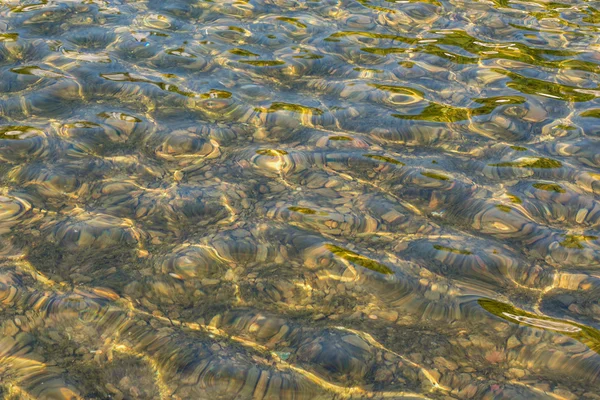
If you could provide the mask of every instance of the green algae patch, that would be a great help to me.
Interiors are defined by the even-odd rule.
[[[444,175],[438,173],[432,172],[421,172],[421,175],[430,178],[443,181],[448,181],[450,178]]]
[[[499,209],[501,211],[507,213],[511,212],[512,208],[508,206],[504,205],[496,205],[495,207]]]
[[[556,128],[565,130],[569,131],[573,130],[575,130],[578,128],[574,128],[576,127],[570,125],[560,124],[561,125],[557,125]],[[599,113],[599,117],[600,119],[600,115]],[[598,110],[599,111],[600,113],[600,110]]]
[[[257,57],[260,55],[240,48],[234,48],[236,49],[232,49],[228,50],[229,53],[240,56],[245,57]]]
[[[370,259],[352,251],[345,249],[341,247],[330,244],[326,244],[325,247],[335,255],[348,261],[361,266],[370,270],[384,274],[393,274],[393,271],[385,265]]]
[[[490,70],[504,75],[511,80],[505,84],[510,88],[517,90],[522,93],[532,95],[542,96],[564,101],[581,102],[589,101],[595,99],[597,95],[581,92],[579,88],[560,84],[523,76],[519,74],[496,68]]]
[[[485,298],[480,298],[477,302],[486,311],[494,315],[510,322],[556,332],[567,336],[582,343],[595,352],[600,354],[600,331],[585,325],[573,322],[550,317],[543,315],[538,315],[524,311],[513,306],[496,300]]]
[[[508,193],[507,196],[513,204],[522,204],[522,202],[521,198],[515,195]]]
[[[360,50],[368,53],[377,55],[386,56],[390,54],[400,54],[405,53],[409,51],[409,49],[405,48],[399,48],[395,47],[387,48],[376,47],[368,48],[370,47],[365,47]]]
[[[304,29],[308,26],[300,22],[299,21],[298,19],[289,17],[278,17],[277,20],[288,23],[294,25],[299,28]]]
[[[362,156],[379,161],[390,163],[396,165],[403,166],[406,164],[392,158],[386,156],[376,155],[365,154]]]
[[[567,248],[579,249],[583,249],[584,247],[582,243],[583,242],[597,240],[598,238],[597,236],[575,235],[563,235],[566,239],[558,244],[561,246]]]
[[[153,81],[145,78],[134,75],[128,72],[120,72],[116,73],[99,73],[100,77],[107,80],[119,82],[144,83],[151,84],[156,86],[165,91],[175,93],[187,97],[197,97],[196,93],[189,91],[181,89],[177,86],[169,83],[157,81]]]
[[[353,138],[346,136],[332,136],[328,138],[329,140],[338,141],[352,141],[353,139]]]
[[[65,75],[48,70],[42,68],[38,66],[32,65],[34,66],[25,66],[21,67],[11,68],[10,71],[17,74],[26,75],[30,75],[47,78],[64,78]]]
[[[266,112],[268,113],[280,111],[287,111],[296,113],[301,114],[312,114],[319,115],[323,114],[323,111],[317,108],[309,107],[291,103],[279,102],[274,102],[268,109],[263,107],[257,109],[257,111]]]
[[[342,32],[338,32],[331,35],[330,34],[330,38],[338,38],[350,36],[360,36],[373,39],[386,39],[408,44],[414,44],[418,43],[418,39],[396,35],[363,31],[344,31]]]
[[[566,192],[561,186],[557,184],[543,183],[536,183],[532,185],[532,186],[537,189],[554,192],[559,193],[566,193]]]
[[[0,42],[13,42],[17,40],[19,36],[18,33],[2,33],[4,34],[0,34]]]
[[[286,155],[288,154],[287,151],[283,150],[275,149],[261,149],[256,151],[256,154],[263,155],[271,156],[274,157]]]
[[[392,117],[407,120],[420,120],[436,122],[454,122],[468,120],[472,110],[467,108],[461,108],[432,102],[422,110],[420,114],[413,115],[397,114],[392,114]]]
[[[292,206],[293,207],[288,207],[288,210],[299,213],[309,215],[315,215],[317,212],[314,210],[308,208]]]
[[[402,94],[422,99],[424,98],[424,94],[422,91],[408,87],[400,86],[389,85],[377,84],[367,84],[370,86],[380,90],[392,93],[398,94]]]
[[[226,91],[214,89],[206,93],[200,94],[200,98],[204,99],[215,98],[229,98],[233,95],[230,92]]]
[[[0,129],[0,139],[5,140],[22,140],[21,136],[25,130],[30,127],[20,126],[7,126],[9,127],[4,127]]]
[[[29,138],[41,133],[41,131],[33,127],[29,126],[5,126],[0,128],[0,140],[21,140]]]
[[[519,146],[510,146],[510,148],[516,151],[521,151],[521,152],[529,150],[527,148]]]
[[[245,34],[249,33],[244,29],[236,26],[229,26],[228,29],[232,31],[244,34]]]
[[[285,63],[284,61],[276,60],[241,60],[240,63],[242,63],[254,66],[263,67],[268,67],[284,65]]]
[[[510,104],[522,104],[527,100],[523,97],[519,96],[501,96],[503,97],[480,98],[472,99],[474,103],[482,106],[473,108],[461,107],[457,107],[445,104],[430,101],[428,105],[418,114],[413,115],[397,114],[392,114],[392,117],[408,120],[421,120],[437,122],[448,122],[450,123],[468,120],[474,117],[490,114],[498,107]],[[396,93],[401,93],[424,99],[423,93],[414,89],[402,87],[398,87],[386,85],[376,85],[378,89],[389,91]]]
[[[193,54],[189,53],[184,50],[186,49],[179,47],[181,48],[178,48],[166,50],[166,53],[172,55],[189,58],[198,58]]]
[[[472,255],[473,253],[467,250],[457,249],[440,245],[433,245],[434,249],[442,251],[444,251],[456,254],[465,255]]]
[[[529,168],[550,169],[554,168],[558,168],[562,167],[562,163],[556,160],[551,159],[541,157],[543,158],[525,158],[510,162],[504,162],[491,164],[487,164],[490,166],[497,167]]]
[[[594,118],[600,118],[600,109],[593,109],[582,112],[580,115],[581,117]]]
[[[318,212],[312,209],[304,207],[292,206],[287,208],[289,209],[288,210],[306,215],[313,215],[326,216],[329,214],[326,212],[322,211],[318,211]]]
[[[384,71],[380,69],[364,68],[360,67],[357,67],[353,68],[353,70],[358,72],[377,73],[383,73]]]
[[[98,117],[106,119],[115,119],[132,123],[138,123],[142,122],[142,120],[134,116],[129,115],[124,113],[116,112],[102,112],[97,114]]]
[[[310,53],[312,54],[308,54],[292,56],[292,58],[299,59],[320,59],[324,58],[324,56]]]

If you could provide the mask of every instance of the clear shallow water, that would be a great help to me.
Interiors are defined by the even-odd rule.
[[[0,5],[0,257],[0,394],[7,399],[280,399],[354,398],[597,399],[600,388],[600,277],[600,175],[599,6],[597,2],[487,1],[256,1],[2,1]]]

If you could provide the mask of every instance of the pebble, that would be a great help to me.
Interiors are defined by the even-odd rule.
[[[521,343],[517,337],[513,335],[512,336],[508,338],[507,345],[506,344],[507,349],[511,349],[517,347],[521,345]]]
[[[528,372],[522,369],[514,368],[510,368],[507,372],[507,376],[510,378],[518,378],[516,379],[523,378],[527,373]]]
[[[446,369],[451,371],[455,371],[458,367],[458,364],[443,357],[434,357],[433,359],[434,363],[438,368],[442,369]]]
[[[375,315],[380,318],[381,318],[390,322],[395,322],[398,318],[398,312],[396,311],[382,311],[384,310],[375,312]]]

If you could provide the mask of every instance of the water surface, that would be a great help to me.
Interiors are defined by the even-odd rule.
[[[386,398],[399,399],[600,399],[600,87],[600,4],[592,1],[324,0],[147,0],[31,1],[3,0],[0,7],[0,397],[8,399],[302,399]]]

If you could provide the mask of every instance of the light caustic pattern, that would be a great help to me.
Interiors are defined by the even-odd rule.
[[[0,8],[0,399],[343,399],[348,398],[441,399],[600,399],[600,87],[600,7],[593,1],[447,0],[145,0],[2,0]]]

